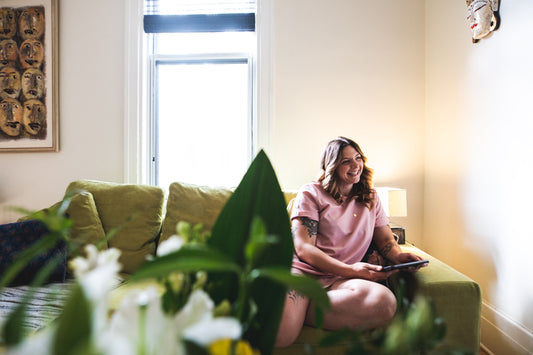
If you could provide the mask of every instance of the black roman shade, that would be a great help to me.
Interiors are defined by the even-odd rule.
[[[223,32],[230,31],[234,32],[249,31],[255,31],[255,17],[256,5],[255,0],[240,0],[226,1],[192,0],[170,1],[172,0],[145,0],[144,7],[144,31],[147,33],[170,33],[203,32]]]

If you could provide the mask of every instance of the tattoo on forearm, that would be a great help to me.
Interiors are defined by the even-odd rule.
[[[308,234],[309,238],[315,237],[317,234],[318,226],[318,222],[310,219],[306,217],[300,219],[302,223],[307,229]]]
[[[393,242],[389,242],[384,245],[384,246],[379,249],[380,254],[384,256],[385,257],[387,257],[388,254],[392,249],[394,247],[394,243]]]
[[[294,302],[296,302],[298,298],[302,298],[303,300],[303,296],[296,292],[295,290],[291,289],[287,291],[287,294],[289,298],[290,299]]]

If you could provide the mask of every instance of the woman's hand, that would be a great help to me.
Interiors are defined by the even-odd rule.
[[[415,254],[411,253],[400,253],[395,256],[393,260],[390,261],[394,263],[394,264],[398,264],[410,262],[415,261],[423,260],[423,258]],[[416,271],[422,267],[428,266],[427,262],[426,264],[422,264],[417,266],[410,267],[404,270],[412,272]]]
[[[411,253],[407,253],[403,252],[401,248],[395,240],[391,230],[389,226],[379,227],[375,228],[373,238],[374,242],[378,248],[379,252],[388,260],[393,264],[398,264],[410,262],[415,261],[423,260],[423,258],[415,254]],[[418,270],[419,268],[428,265],[426,264],[412,267],[403,270],[405,270],[413,272]]]
[[[405,263],[414,261],[423,260],[423,258],[415,254],[402,252],[397,254],[392,258],[390,260],[395,264]]]
[[[394,270],[386,272],[381,271],[383,267],[380,265],[371,264],[363,262],[359,262],[351,265],[354,275],[351,277],[364,279],[372,281],[378,281],[387,279],[390,276],[399,270]]]

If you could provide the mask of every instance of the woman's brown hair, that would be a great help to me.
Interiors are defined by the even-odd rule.
[[[341,137],[337,137],[328,143],[324,151],[321,161],[321,165],[322,173],[318,180],[322,186],[339,204],[342,203],[342,195],[340,191],[338,177],[336,173],[337,168],[340,164],[342,159],[342,152],[345,147],[352,146],[361,156],[364,163],[364,167],[359,182],[354,185],[348,198],[355,198],[357,202],[363,203],[371,210],[374,205],[374,192],[372,185],[373,170],[366,165],[367,159],[358,144],[349,138]]]

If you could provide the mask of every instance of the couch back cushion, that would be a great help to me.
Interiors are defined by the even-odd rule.
[[[232,189],[201,186],[179,182],[175,182],[170,185],[165,217],[163,222],[160,242],[165,240],[176,233],[177,223],[181,221],[187,222],[194,226],[195,225],[201,223],[204,231],[210,231],[213,227],[222,209],[232,193]],[[296,195],[296,191],[286,191],[284,194],[287,205]]]
[[[182,221],[190,223],[193,226],[197,224],[203,224],[203,231],[210,231],[212,228],[220,212],[233,191],[229,189],[209,187],[177,182],[173,182],[169,187],[168,199],[166,207],[166,212],[162,227],[160,242],[165,240],[176,233],[176,227],[178,222]]]
[[[145,260],[147,256],[155,253],[157,239],[160,231],[162,216],[162,208],[164,201],[164,191],[159,187],[144,185],[122,184],[89,180],[79,180],[71,183],[67,189],[67,193],[86,191],[92,195],[101,224],[107,236],[111,231],[115,232],[108,241],[106,246],[120,249],[121,255],[119,261],[123,266],[123,273],[132,274]],[[76,206],[76,199],[71,202]]]

